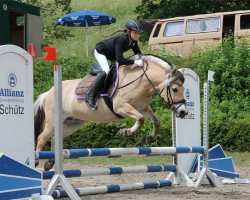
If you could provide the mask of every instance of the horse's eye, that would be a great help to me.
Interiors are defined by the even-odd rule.
[[[177,93],[178,89],[176,88],[172,88],[172,91],[175,93]]]

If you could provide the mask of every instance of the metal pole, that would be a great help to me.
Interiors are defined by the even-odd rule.
[[[54,82],[54,97],[55,103],[54,101],[55,109],[55,170],[56,174],[63,174],[63,144],[63,139],[60,135],[60,132],[61,134],[63,130],[62,129],[63,124],[62,123],[62,70],[61,66],[57,66],[55,71]]]
[[[204,165],[207,169],[208,167],[208,158],[209,140],[209,108],[209,94],[208,96],[209,90],[209,81],[205,83],[204,84],[204,106],[203,110],[204,114],[203,125],[203,146],[204,146],[206,150],[204,156]]]
[[[172,146],[176,147],[177,142],[176,139],[176,114],[172,112]],[[175,181],[174,179],[175,184],[179,184],[180,180],[178,161],[178,156],[176,153],[173,157],[173,164],[177,166],[176,171],[174,173]]]
[[[203,128],[203,146],[206,148],[206,152],[204,156],[204,165],[208,170],[208,158],[209,140],[209,81],[214,81],[213,76],[215,72],[211,71],[208,71],[208,80],[205,84],[204,82],[204,111]]]

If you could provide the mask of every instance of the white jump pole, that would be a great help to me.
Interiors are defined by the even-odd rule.
[[[222,184],[216,176],[209,170],[208,165],[208,159],[209,139],[209,83],[210,81],[214,81],[213,76],[215,72],[211,71],[208,71],[208,80],[205,84],[204,82],[204,99],[203,118],[203,145],[205,148],[204,160],[204,164],[202,170],[195,175],[192,180],[195,181],[195,187],[199,187],[204,179],[205,178],[209,181],[210,185],[214,186],[215,187],[222,187]]]
[[[54,91],[55,97],[54,95],[55,115],[55,174],[48,185],[45,191],[46,194],[51,195],[55,190],[59,183],[63,187],[70,198],[74,200],[81,200],[81,199],[74,189],[63,174],[63,151],[62,120],[62,70],[61,66],[57,66],[55,67],[54,68]]]

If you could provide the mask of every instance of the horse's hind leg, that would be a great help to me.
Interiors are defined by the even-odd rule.
[[[50,138],[53,135],[54,131],[54,123],[53,119],[51,120],[47,120],[46,118],[45,125],[43,132],[39,135],[37,140],[36,151],[41,151],[44,146],[46,143]],[[39,164],[39,159],[36,159],[35,167],[36,166]]]
[[[136,120],[136,121],[133,127],[129,128],[122,129],[118,131],[117,135],[121,137],[129,137],[133,136],[138,132],[140,128],[144,123],[144,116],[132,106],[128,103],[123,103],[121,107],[118,108],[117,112],[118,114],[123,116],[127,118],[131,118]]]
[[[69,118],[66,119],[63,124],[63,137],[69,136],[70,135],[82,127],[84,122],[85,121],[74,118],[69,117]],[[55,161],[54,159],[49,159],[49,160],[45,162],[44,166],[44,170],[47,171],[51,169],[54,165]],[[51,150],[54,151],[55,149],[55,145],[54,147],[55,142],[54,139],[55,141],[54,135],[51,139]]]
[[[160,121],[155,115],[152,110],[150,106],[149,106],[142,112],[145,118],[150,120],[153,124],[153,130],[151,135],[147,136],[146,135],[143,139],[143,143],[148,144],[148,143],[152,143],[157,140],[157,136],[160,125]]]

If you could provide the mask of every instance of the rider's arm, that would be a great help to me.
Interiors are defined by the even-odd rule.
[[[134,43],[133,41],[132,48],[132,49],[135,55],[137,54],[141,54],[140,47],[139,49],[138,43],[136,40]]]
[[[126,44],[126,40],[125,40],[122,38],[117,38],[115,41],[115,49],[116,59],[120,65],[130,65],[134,64],[134,61],[132,60],[127,59],[123,57],[123,48],[124,48]]]

